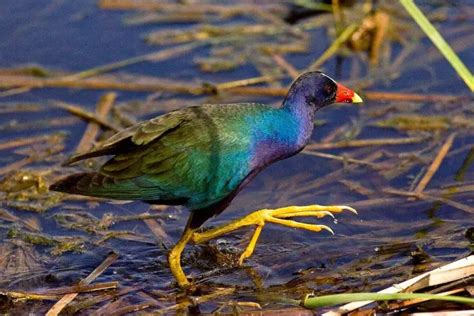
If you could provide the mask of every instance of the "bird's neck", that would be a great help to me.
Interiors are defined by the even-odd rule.
[[[314,125],[314,118],[316,110],[315,107],[308,105],[306,99],[303,95],[298,95],[294,94],[287,97],[283,103],[282,110],[287,111],[291,116],[298,123],[300,131],[299,132],[299,138],[298,142],[300,146],[305,146],[311,137]]]

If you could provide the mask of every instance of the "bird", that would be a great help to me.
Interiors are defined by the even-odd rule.
[[[122,130],[105,141],[92,151],[74,155],[64,164],[69,165],[85,159],[103,156],[112,156],[97,171],[77,173],[65,177],[50,186],[50,190],[72,194],[122,200],[140,200],[151,204],[182,205],[191,212],[180,239],[170,251],[168,257],[170,269],[179,287],[186,288],[191,284],[181,267],[181,255],[188,243],[200,244],[246,226],[254,226],[255,230],[246,249],[241,253],[239,264],[252,255],[265,222],[317,232],[322,230],[333,231],[328,226],[304,223],[291,219],[297,217],[313,217],[320,218],[347,210],[358,214],[353,208],[343,205],[322,205],[290,206],[272,209],[259,209],[221,226],[205,230],[199,229],[208,219],[223,212],[239,192],[261,171],[277,161],[291,157],[303,150],[310,140],[314,126],[314,116],[317,111],[333,103],[363,103],[360,96],[322,72],[313,71],[301,74],[291,85],[280,107],[256,103],[208,104],[188,107],[170,112]]]

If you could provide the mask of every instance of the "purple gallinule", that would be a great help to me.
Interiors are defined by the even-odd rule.
[[[194,106],[171,112],[128,128],[114,135],[94,151],[74,156],[67,163],[73,163],[83,159],[107,155],[112,156],[97,172],[80,173],[71,175],[52,185],[51,190],[89,196],[126,200],[140,200],[151,203],[170,205],[183,205],[190,210],[190,216],[181,238],[170,252],[169,259],[170,268],[179,285],[183,287],[189,284],[180,264],[181,253],[188,242],[201,243],[245,226],[256,226],[255,231],[247,247],[240,257],[240,262],[252,255],[259,236],[266,222],[318,232],[324,229],[331,231],[327,226],[299,222],[291,219],[295,217],[322,217],[345,210],[356,211],[348,206],[323,206],[317,205],[284,207],[276,209],[262,209],[220,227],[198,232],[198,228],[210,217],[220,214],[230,203],[237,193],[268,165],[296,154],[302,150],[312,137],[314,115],[318,110],[333,103],[359,103],[363,100],[352,91],[320,72],[309,72],[303,74],[293,82],[281,107],[277,108],[262,104],[248,103]]]

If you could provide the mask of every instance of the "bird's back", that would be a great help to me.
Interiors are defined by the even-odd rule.
[[[179,111],[172,112],[124,131],[112,137],[105,147],[98,150],[99,154],[92,153],[81,156],[76,160],[101,155],[114,154],[112,158],[104,164],[99,172],[76,175],[72,175],[56,184],[53,189],[65,192],[116,199],[146,200],[164,204],[182,204],[191,209],[205,208],[218,202],[239,190],[243,182],[274,161],[287,157],[297,152],[296,139],[298,135],[297,123],[282,110],[259,104],[231,104],[227,105],[208,105],[187,108]]]

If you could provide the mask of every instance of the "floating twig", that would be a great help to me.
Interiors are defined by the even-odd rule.
[[[432,94],[421,94],[411,93],[393,92],[371,91],[365,91],[363,95],[368,99],[373,100],[384,101],[388,101],[425,102],[454,102],[467,97],[450,95]]]
[[[272,53],[272,57],[277,64],[277,65],[283,69],[294,79],[295,79],[299,76],[300,72],[292,65],[282,56],[279,54],[274,53],[273,55]]]
[[[20,139],[16,139],[0,143],[0,150],[10,149],[13,148],[30,145],[47,140],[51,139],[51,135],[39,135],[41,136],[36,136],[25,138]]]
[[[198,5],[191,6],[186,4],[174,3],[150,0],[99,0],[99,7],[103,9],[116,10],[126,10],[157,11],[155,10],[164,11],[178,11],[183,14],[190,12],[197,13],[220,14],[229,17],[241,14],[253,14],[254,10],[259,10],[262,6],[252,4],[252,5],[243,4],[231,5],[227,5],[214,3],[210,4],[201,3]],[[266,11],[281,11],[285,8],[279,4],[266,3],[264,6]]]
[[[108,122],[106,119],[99,115],[96,115],[90,112],[85,110],[78,106],[58,101],[55,101],[53,104],[56,106],[66,110],[71,113],[89,121],[93,122],[102,126],[115,132],[117,132],[121,130],[120,128]]]
[[[99,66],[73,74],[62,77],[63,80],[77,80],[99,75],[108,72],[134,64],[146,61],[157,62],[166,60],[171,58],[175,58],[192,50],[200,45],[200,43],[192,43],[188,44],[180,45],[148,54],[132,57],[121,61]]]
[[[154,235],[155,236],[157,241],[161,243],[163,243],[167,246],[171,245],[171,240],[169,236],[159,223],[154,219],[150,218],[146,218],[148,219],[143,219],[144,222]]]
[[[114,263],[119,256],[115,253],[111,253],[104,261],[85,278],[79,282],[79,286],[80,285],[90,284],[92,282],[101,274],[113,263]],[[80,293],[70,293],[62,297],[46,314],[46,316],[55,316],[59,314],[65,306],[75,299],[75,297]]]
[[[243,79],[227,82],[215,84],[214,87],[218,90],[222,90],[231,89],[239,87],[243,87],[251,85],[265,82],[266,83],[278,80],[279,79],[283,78],[283,76],[260,76],[258,77]]]
[[[72,315],[77,313],[79,311],[103,302],[107,301],[114,300],[127,294],[140,290],[140,287],[129,287],[125,288],[121,288],[120,290],[116,291],[112,294],[102,294],[96,295],[81,301],[82,302],[75,302],[68,305],[67,309],[67,313]],[[94,315],[93,313],[90,315]]]
[[[434,196],[421,192],[419,193],[399,190],[391,189],[383,189],[382,191],[386,193],[403,196],[411,197],[421,199],[423,200],[436,201],[446,204],[463,211],[474,214],[474,207],[469,206],[449,199],[441,197]]]
[[[3,175],[13,170],[18,170],[27,165],[30,164],[36,160],[37,160],[35,157],[31,156],[30,157],[26,157],[20,160],[18,160],[12,163],[2,167],[0,167],[0,175]]]
[[[76,153],[82,153],[88,151],[93,148],[93,143],[95,140],[100,129],[99,124],[95,121],[101,121],[106,122],[106,117],[110,111],[115,101],[116,97],[116,93],[108,93],[100,97],[99,102],[97,103],[95,120],[90,122],[89,123],[79,143],[76,148]]]
[[[278,96],[282,97],[286,96],[287,88],[273,87],[246,87],[248,85],[265,82],[269,82],[279,78],[274,76],[264,76],[248,79],[242,79],[234,81],[230,83],[215,84],[211,83],[205,86],[147,77],[146,81],[123,82],[118,80],[113,77],[105,75],[73,81],[65,80],[62,78],[42,78],[23,76],[18,76],[4,75],[0,74],[0,88],[12,88],[22,86],[26,86],[34,88],[62,88],[81,89],[104,90],[115,90],[145,92],[158,92],[163,91],[195,95],[212,94],[220,91],[224,91],[231,94],[239,95]],[[369,100],[388,101],[439,102],[449,102],[458,101],[467,97],[457,96],[432,94],[428,95],[409,93],[386,92],[376,91],[365,91],[363,95]]]
[[[430,299],[426,299],[418,298],[420,299],[415,299],[402,301],[394,303],[388,304],[387,309],[390,310],[399,310],[407,307],[413,305],[421,303],[429,300]],[[459,289],[454,289],[449,291],[436,293],[438,294],[436,295],[452,295],[460,293],[465,291],[467,289],[463,288],[457,288]]]
[[[426,187],[433,176],[439,168],[445,157],[449,151],[453,143],[454,139],[457,134],[453,133],[447,139],[440,149],[440,150],[425,174],[418,184],[413,192],[416,194],[421,194]]]
[[[370,139],[348,140],[341,141],[334,143],[315,143],[311,144],[306,147],[307,150],[330,149],[342,148],[353,147],[380,146],[391,145],[397,145],[419,143],[424,141],[428,138],[424,137],[409,137],[405,138],[392,138]]]
[[[33,292],[15,291],[10,291],[0,290],[0,295],[4,295],[12,299],[17,300],[58,300],[63,295],[78,293],[85,293],[105,290],[110,289],[116,289],[118,285],[118,282],[104,282],[91,285],[89,284],[79,284],[75,286],[61,287],[53,289],[42,290],[42,291],[37,293]]]
[[[350,165],[343,169],[340,168],[321,177],[320,177],[315,181],[311,184],[311,190],[314,190],[324,185],[325,186],[330,183],[331,183],[340,179],[341,175],[345,174],[356,169],[359,166],[355,165]],[[378,159],[383,155],[380,151],[377,151],[372,153],[364,159],[364,161],[371,162],[372,162]]]
[[[14,300],[49,300],[53,301],[59,299],[61,295],[47,294],[33,293],[18,291],[8,291],[0,290],[0,295],[3,295],[8,297]]]
[[[138,91],[147,92],[166,91],[178,93],[195,94],[201,94],[206,93],[207,89],[200,86],[174,82],[159,80],[155,78],[146,82],[122,82],[105,75],[92,78],[88,78],[80,80],[72,81],[61,78],[41,78],[22,76],[10,76],[0,75],[0,88],[9,88],[26,86],[33,88],[66,88],[79,89],[108,90]]]
[[[41,229],[38,223],[33,220],[33,218],[29,218],[23,219],[16,216],[8,211],[4,209],[0,208],[0,220],[4,220],[4,221],[20,223],[22,225],[30,231],[39,232]]]
[[[374,163],[369,161],[356,159],[349,157],[341,156],[325,153],[315,151],[307,150],[306,149],[301,152],[304,154],[324,158],[336,160],[343,162],[358,164],[364,165],[377,169],[389,168],[390,166],[389,165],[385,166],[382,165],[378,163]]]
[[[104,282],[92,284],[79,284],[72,286],[60,287],[58,288],[44,290],[40,293],[45,294],[64,295],[68,294],[81,293],[93,292],[105,290],[110,289],[116,289],[119,284],[117,281],[112,281],[110,282]]]

